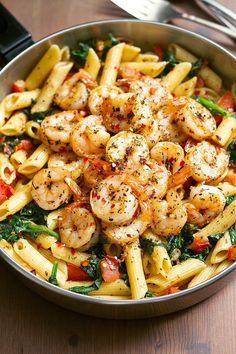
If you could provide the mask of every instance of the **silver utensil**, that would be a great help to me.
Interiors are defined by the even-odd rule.
[[[231,29],[216,23],[182,12],[177,11],[168,1],[162,0],[138,0],[140,1],[132,0],[110,0],[115,4],[120,7],[127,12],[137,18],[143,20],[155,21],[164,22],[168,22],[172,19],[177,18],[182,18],[200,24],[204,25],[211,28],[219,31],[235,39],[236,39],[236,32]]]
[[[228,18],[229,22],[230,20],[236,22],[236,14],[231,10],[218,2],[219,1],[213,0],[201,0],[201,2],[207,6],[209,6],[213,8],[223,15],[223,16]]]

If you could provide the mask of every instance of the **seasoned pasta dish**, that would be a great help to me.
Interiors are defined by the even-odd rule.
[[[220,76],[212,70],[206,59],[199,58],[173,42],[166,49],[156,45],[147,52],[127,40],[109,34],[107,39],[92,39],[78,43],[78,49],[51,45],[27,77],[13,82],[11,92],[0,102],[0,248],[19,265],[37,277],[54,285],[79,294],[112,299],[135,299],[172,294],[197,285],[226,269],[236,260],[236,116],[234,112],[236,100],[236,84],[226,90]]]

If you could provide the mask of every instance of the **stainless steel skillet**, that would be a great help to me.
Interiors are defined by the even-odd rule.
[[[68,45],[72,48],[76,48],[77,42],[93,37],[102,37],[108,32],[112,32],[116,35],[129,38],[142,47],[148,49],[155,43],[166,45],[171,42],[175,42],[183,46],[197,55],[208,59],[212,67],[223,77],[226,87],[236,81],[236,58],[231,54],[218,45],[197,34],[169,25],[150,22],[145,22],[134,20],[108,20],[79,25],[59,32],[51,35],[33,45],[15,58],[0,72],[0,99],[9,92],[11,84],[14,80],[24,78],[31,70],[35,64],[50,44],[55,43],[61,46]],[[20,267],[0,249],[0,255],[22,280],[28,286],[42,296],[59,305],[89,315],[110,318],[140,318],[157,316],[181,310],[197,303],[207,298],[217,292],[229,282],[230,282],[235,274],[236,263],[215,277],[191,289],[183,290],[182,292],[157,298],[149,298],[137,301],[133,300],[117,301],[98,299],[73,293],[54,286],[37,278]]]

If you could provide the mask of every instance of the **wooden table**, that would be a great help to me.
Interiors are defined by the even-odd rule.
[[[120,321],[91,318],[68,311],[46,301],[26,288],[6,267],[1,260],[0,267],[0,277],[1,281],[0,292],[0,353],[5,354],[37,354],[86,353],[119,354],[150,354],[154,353],[171,354],[180,354],[184,353],[195,354],[236,354],[236,325],[235,321],[236,303],[236,283],[229,284],[225,289],[213,297],[198,305],[179,313],[153,319],[129,321]],[[88,21],[107,18],[124,17],[125,13],[115,7],[107,0],[52,0],[2,0],[3,4],[18,18],[33,35],[35,41],[51,32],[83,22]],[[185,25],[201,33],[211,35],[205,28],[185,23]],[[217,36],[218,40],[222,41],[233,50],[233,42],[227,38]],[[224,0],[224,3],[236,11],[236,4],[234,0]],[[192,4],[188,4],[189,11],[197,13],[197,9]],[[178,6],[184,1],[176,1]]]

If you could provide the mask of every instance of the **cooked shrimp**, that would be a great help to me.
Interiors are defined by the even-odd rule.
[[[70,151],[68,152],[64,152],[54,153],[49,156],[48,163],[48,167],[60,167],[73,162],[77,160],[78,158],[78,157],[74,152]]]
[[[187,220],[187,214],[185,206],[182,201],[178,193],[175,189],[170,189],[167,193],[166,200],[158,201],[153,201],[153,222],[151,227],[158,237],[159,236],[166,237],[174,235],[178,235],[183,227]]]
[[[159,142],[159,130],[157,122],[154,118],[153,115],[150,104],[146,98],[145,100],[143,93],[139,94],[136,94],[135,98],[133,100],[133,107],[132,111],[134,115],[134,116],[131,121],[131,125],[133,129],[136,133],[140,134],[145,137],[146,140],[149,148],[153,147],[158,140]]]
[[[148,159],[149,155],[149,149],[147,143],[145,139],[142,135],[136,134],[129,132],[120,132],[111,138],[108,142],[106,148],[106,156],[107,160],[111,163],[128,165],[132,166],[135,164],[139,164],[144,161]]]
[[[168,141],[178,143],[182,143],[182,142],[187,140],[187,136],[184,132],[180,130],[176,123],[174,119],[176,115],[176,113],[179,108],[177,105],[172,104],[172,101],[168,101],[168,102],[162,105],[159,109],[156,116],[157,123],[159,135],[158,137],[158,141],[162,142],[164,141]]]
[[[176,121],[178,125],[186,134],[199,141],[203,140],[210,137],[216,129],[216,123],[214,118],[208,110],[199,103],[194,100],[189,98],[186,104],[181,108],[176,117]]]
[[[184,162],[184,151],[182,147],[178,144],[171,142],[158,142],[151,150],[151,158],[158,162],[157,163],[161,165],[165,165],[169,171],[170,170],[173,173],[175,173],[183,166]]]
[[[159,166],[154,160],[150,160],[145,164],[140,166],[133,174],[144,188],[144,192],[147,199],[162,199],[167,191],[169,174],[165,166]]]
[[[55,115],[47,116],[42,122],[40,132],[39,131],[40,138],[44,144],[50,147],[53,151],[58,152],[64,152],[70,150],[70,135],[75,122],[78,118],[78,114],[75,110],[73,111],[66,111],[54,114]]]
[[[101,117],[91,115],[81,119],[75,126],[71,134],[70,141],[71,146],[73,150],[78,156],[85,157],[96,157],[104,155],[105,151],[105,147],[107,143],[110,138],[110,135],[102,124],[102,120]]]
[[[83,108],[87,105],[88,99],[88,91],[85,83],[82,82],[83,75],[81,75],[81,71],[79,71],[66,80],[64,82],[57,91],[54,97],[54,102],[60,107],[65,110],[77,109],[78,110]]]
[[[100,229],[93,215],[90,211],[85,208],[81,206],[79,202],[74,202],[63,209],[62,213],[59,219],[59,233],[62,241],[66,246],[71,247],[77,249],[84,246],[88,244],[94,236],[98,237]]]
[[[226,200],[223,193],[217,187],[206,185],[199,185],[195,187],[191,187],[190,195],[188,199],[189,203],[186,203],[185,207],[186,205],[188,216],[188,222],[195,224],[201,227],[207,224],[223,211],[225,206]]]
[[[93,115],[98,115],[98,116],[102,114],[102,105],[105,98],[109,97],[113,98],[120,94],[124,92],[119,88],[115,86],[109,86],[101,85],[94,89],[89,93],[88,104],[90,111]]]
[[[186,164],[190,166],[191,170],[191,174],[194,179],[199,182],[205,181],[207,183],[211,182],[217,179],[222,175],[223,175],[228,166],[229,161],[229,157],[227,152],[223,149],[211,144],[207,141],[203,141],[192,147],[187,154],[185,160]]]
[[[122,131],[128,130],[130,127],[130,120],[133,115],[132,111],[133,101],[133,93],[123,93],[117,95],[114,97],[108,97],[104,99],[101,108],[103,118],[103,122],[108,131],[115,133]]]
[[[103,232],[111,243],[120,244],[129,243],[127,242],[132,242],[136,239],[150,226],[152,214],[151,215],[150,205],[144,201],[139,201],[140,209],[140,213],[136,216],[134,216],[132,221],[126,225],[115,225],[103,222],[102,223],[102,230]]]
[[[113,175],[108,177],[102,181],[91,191],[90,198],[90,202],[93,213],[100,219],[108,223],[111,223],[117,225],[121,225],[130,221],[133,217],[137,210],[138,206],[138,201],[131,188],[126,184],[122,181],[121,177],[117,175]]]
[[[33,198],[39,206],[43,209],[48,210],[52,210],[56,209],[61,205],[68,201],[71,195],[70,189],[64,180],[67,174],[68,173],[60,168],[47,168],[41,170],[33,177],[32,184],[32,188],[31,193]]]
[[[155,79],[148,77],[150,76],[145,76],[140,80],[135,81],[130,85],[130,89],[129,91],[139,95],[141,91],[142,93],[147,100],[147,101],[151,106],[153,111],[157,111],[159,107],[163,102],[163,100],[166,100],[172,98],[172,96],[168,91],[161,83],[160,79]]]
[[[83,170],[83,176],[85,185],[89,188],[93,188],[94,187],[101,181],[110,175],[114,173],[111,166],[107,161],[96,159],[90,159],[85,162],[85,164]]]

